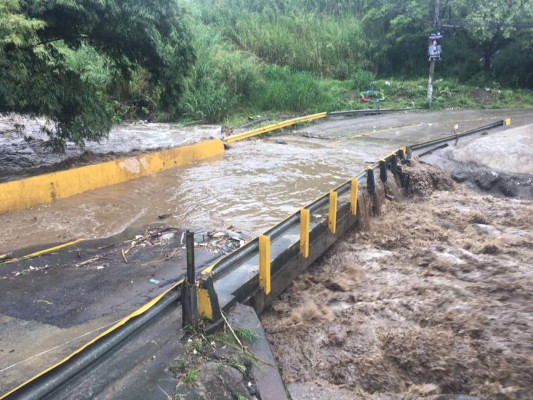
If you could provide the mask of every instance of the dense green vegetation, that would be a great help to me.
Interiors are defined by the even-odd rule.
[[[0,4],[0,110],[47,116],[56,126],[48,131],[53,143],[60,147],[67,138],[81,144],[86,139],[98,140],[110,130],[113,119],[113,97],[121,99],[121,92],[135,84],[135,75],[143,74],[142,85],[150,87],[150,93],[160,110],[176,111],[176,101],[183,92],[184,79],[195,61],[189,33],[180,8],[174,0],[3,0]],[[134,96],[129,96],[128,101],[135,101]]]
[[[80,143],[85,139],[98,139],[107,132],[112,122],[127,118],[219,122],[231,116],[262,113],[299,113],[368,107],[360,99],[359,92],[369,89],[381,90],[387,97],[384,107],[405,106],[430,107],[424,96],[428,71],[427,36],[432,30],[433,0],[182,0],[179,7],[176,0],[4,0],[0,7],[0,110],[48,116],[57,126],[49,133],[59,144],[68,138]],[[439,15],[444,36],[444,61],[437,66],[434,107],[492,107],[533,105],[533,4],[529,1],[488,0],[441,0]]]

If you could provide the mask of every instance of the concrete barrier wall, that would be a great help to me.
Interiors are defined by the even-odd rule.
[[[119,183],[145,176],[171,168],[185,165],[195,161],[202,160],[224,152],[224,142],[219,139],[215,139],[188,146],[174,148],[158,152],[101,163],[32,177],[0,184],[0,214],[12,211],[25,209],[82,193],[91,190]],[[280,122],[266,127],[256,129],[226,138],[225,142],[229,143],[242,140],[299,123],[308,122],[327,117],[327,113],[323,112]]]
[[[44,204],[91,190],[127,181],[145,176],[168,169],[184,165],[220,154],[224,152],[224,144],[219,138],[195,144],[132,157],[115,160],[32,177],[0,184],[0,214],[12,211],[29,208],[37,205]]]
[[[281,128],[294,125],[298,123],[310,122],[319,119],[326,118],[328,114],[325,112],[321,112],[323,113],[319,113],[297,118],[286,120],[275,124],[260,128],[255,129],[244,133],[231,136],[228,137],[224,140],[228,143],[239,141],[270,132],[281,129]]]

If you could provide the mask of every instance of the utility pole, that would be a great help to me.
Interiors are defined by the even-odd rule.
[[[430,63],[429,79],[428,83],[427,94],[427,99],[431,104],[433,95],[433,86],[435,66],[435,59],[431,58]],[[439,18],[440,0],[434,0],[434,26],[433,24],[434,33],[438,33],[437,32],[439,25]]]

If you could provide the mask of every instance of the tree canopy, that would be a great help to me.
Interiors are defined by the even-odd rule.
[[[85,139],[98,140],[105,136],[111,127],[113,115],[109,95],[91,80],[87,79],[68,63],[65,49],[78,50],[83,47],[89,48],[112,63],[119,76],[128,79],[136,68],[142,68],[152,84],[159,86],[160,107],[171,112],[175,111],[184,87],[184,80],[195,61],[194,51],[182,8],[173,0],[3,0],[0,6],[0,112],[18,112],[36,116],[46,116],[56,127],[48,131],[53,143],[60,146],[68,139],[82,145]]]

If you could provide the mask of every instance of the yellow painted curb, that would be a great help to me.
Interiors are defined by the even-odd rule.
[[[66,198],[87,191],[127,181],[172,168],[185,165],[223,153],[224,145],[220,139],[215,139],[188,146],[173,148],[153,153],[132,157],[45,174],[0,184],[0,214],[11,211],[29,208],[37,205],[50,203],[57,199]]]
[[[288,120],[275,124],[249,131],[244,133],[231,136],[225,139],[226,142],[230,143],[242,140],[265,133],[280,129],[284,127],[293,125],[297,123],[307,122],[327,117],[327,112],[324,112],[311,115]]]
[[[25,256],[8,260],[4,262],[0,262],[0,265],[10,264],[26,260],[32,258],[37,257],[41,255],[46,254],[77,244],[83,241],[85,239],[78,239],[62,244],[49,248],[32,253]]]

